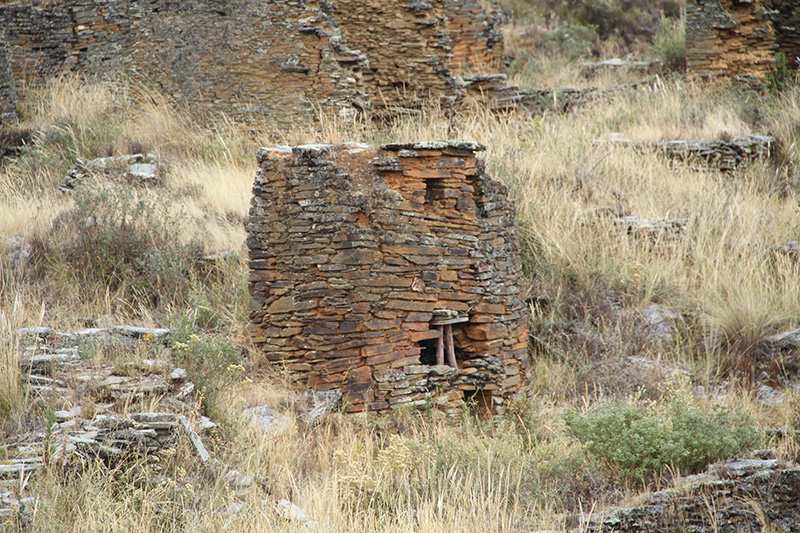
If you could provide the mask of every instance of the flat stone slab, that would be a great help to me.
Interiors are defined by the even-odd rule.
[[[389,143],[381,146],[382,150],[390,151],[411,150],[430,150],[434,151],[449,150],[468,151],[472,152],[479,151],[485,151],[487,147],[481,143],[473,141],[451,140],[444,140],[442,141],[416,142],[404,143]]]

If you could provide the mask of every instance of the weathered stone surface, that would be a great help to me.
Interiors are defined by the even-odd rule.
[[[627,139],[616,138],[600,142],[607,142],[652,150],[663,153],[667,158],[731,172],[741,166],[759,159],[766,160],[772,157],[776,142],[775,138],[768,136],[750,135],[729,140],[681,140],[650,142],[637,142]]]
[[[781,51],[788,58],[790,68],[795,69],[799,66],[794,59],[800,55],[800,4],[793,0],[687,0],[685,10],[687,71],[689,75],[706,79],[745,82],[749,84],[761,85],[769,73],[774,71],[774,55]]]
[[[347,411],[381,410],[400,405],[422,405],[434,398],[444,398],[444,408],[462,407],[467,396],[483,390],[486,397],[512,396],[526,380],[527,314],[521,294],[523,284],[513,209],[504,186],[488,177],[474,152],[485,147],[466,141],[395,143],[376,148],[318,145],[260,151],[249,223],[251,318],[248,332],[269,361],[278,361],[295,379],[320,391],[341,390]],[[451,366],[438,364],[438,338]]]
[[[6,48],[0,36],[0,113],[13,113],[13,75],[18,85],[35,84],[60,73],[120,69],[137,73],[145,83],[199,113],[223,113],[248,122],[276,125],[316,120],[319,111],[346,116],[371,108],[378,114],[417,111],[428,102],[450,105],[462,95],[456,77],[463,72],[493,72],[500,67],[503,44],[499,25],[503,17],[495,0],[432,0],[425,2],[362,0],[307,2],[236,0],[228,2],[172,2],[168,0],[58,0],[46,3],[16,2],[0,4],[0,26],[6,30]]]
[[[797,504],[800,498],[800,465],[776,459],[754,459],[737,459],[711,465],[706,473],[679,480],[676,487],[649,495],[643,504],[632,508],[622,509],[592,517],[577,531],[638,533],[657,531],[663,532],[736,533],[771,531],[800,532],[800,508]]]
[[[293,425],[293,421],[287,416],[277,412],[266,406],[260,406],[247,409],[244,412],[246,416],[250,418],[250,425],[267,435],[276,435],[290,430]]]
[[[594,62],[583,62],[579,65],[581,74],[589,79],[603,73],[632,72],[647,75],[654,74],[663,70],[663,65],[659,60],[651,61],[639,61],[628,58],[614,58],[612,59]]]
[[[331,413],[338,407],[342,399],[342,393],[338,388],[326,391],[307,391],[307,398],[309,405],[309,409],[307,421],[310,426],[314,426],[320,423]]]
[[[645,324],[645,333],[650,337],[660,341],[669,341],[673,336],[676,329],[675,323],[678,318],[678,314],[672,310],[659,304],[649,304],[640,311]]]
[[[17,93],[11,69],[6,42],[5,28],[0,27],[0,124],[16,122],[17,118]]]

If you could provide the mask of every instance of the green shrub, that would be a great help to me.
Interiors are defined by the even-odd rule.
[[[542,49],[547,53],[561,55],[571,60],[575,60],[582,56],[590,53],[592,45],[597,40],[597,32],[592,27],[576,23],[569,23],[565,22],[560,24],[552,30],[548,32],[542,37],[541,44]]]
[[[745,415],[715,406],[711,411],[690,406],[683,400],[675,400],[663,409],[629,401],[619,401],[606,404],[595,410],[579,413],[572,409],[563,414],[569,431],[585,446],[587,450],[628,480],[643,481],[671,466],[683,472],[697,473],[711,463],[754,448],[759,443],[759,437],[751,420]]]
[[[565,21],[593,28],[601,39],[615,38],[629,44],[636,41],[648,41],[657,31],[661,15],[676,19],[680,14],[683,4],[681,0],[542,0],[545,5],[545,13]]]
[[[662,14],[658,30],[653,38],[653,53],[657,59],[661,60],[664,66],[667,70],[679,72],[684,71],[686,66],[685,53],[685,27],[683,19],[669,19]]]

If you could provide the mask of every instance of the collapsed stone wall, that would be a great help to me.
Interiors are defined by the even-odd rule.
[[[527,316],[522,296],[523,284],[513,208],[503,185],[489,178],[474,152],[484,147],[472,142],[387,144],[379,149],[358,145],[318,145],[261,149],[249,221],[251,321],[247,330],[267,359],[287,370],[297,381],[319,390],[342,389],[349,412],[383,410],[402,405],[435,405],[447,410],[459,407],[471,399],[487,411],[496,412],[527,381]]]
[[[774,70],[774,57],[777,52],[785,53],[792,68],[800,66],[797,59],[800,54],[800,4],[792,0],[689,0],[686,4],[686,53],[687,71],[690,75],[702,78],[727,80],[736,79],[758,83],[763,82],[766,76]]]
[[[0,3],[0,23],[7,31],[9,61],[19,90],[27,83],[40,84],[60,72],[96,73],[118,68],[201,113],[224,113],[249,122],[276,124],[314,120],[320,112],[350,114],[366,108],[417,108],[430,99],[448,105],[462,95],[457,77],[460,72],[499,66],[502,45],[500,9],[484,10],[483,5],[494,6],[495,2],[432,0],[427,2],[400,0],[353,1],[215,0],[181,2],[170,0],[55,0],[39,6],[29,2]]]
[[[800,532],[800,508],[797,504],[800,493],[800,464],[768,457],[774,455],[768,450],[760,450],[754,458],[729,460],[711,465],[705,473],[678,479],[674,487],[645,496],[640,504],[635,507],[590,516],[582,527],[571,530],[592,533],[645,533],[649,532],[680,533],[684,532],[755,533],[766,531]]]

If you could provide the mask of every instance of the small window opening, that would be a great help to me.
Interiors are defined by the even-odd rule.
[[[436,356],[438,339],[434,338],[435,339],[426,339],[419,342],[421,351],[420,354],[420,364],[427,365],[433,365],[437,364],[437,358]]]
[[[484,390],[476,390],[472,391],[465,391],[464,399],[472,414],[479,418],[487,418],[495,414],[495,410],[492,391]]]
[[[433,313],[433,320],[430,322],[432,329],[439,331],[439,335],[431,340],[431,344],[435,345],[435,364],[440,365],[447,365],[453,368],[458,368],[458,361],[463,359],[461,351],[454,341],[453,328],[455,324],[457,328],[462,324],[468,321],[468,317],[460,316],[456,311],[446,310],[435,310]]]
[[[444,184],[444,180],[441,178],[431,178],[425,180],[425,192],[424,203],[428,204],[434,201],[440,200],[443,198]]]

